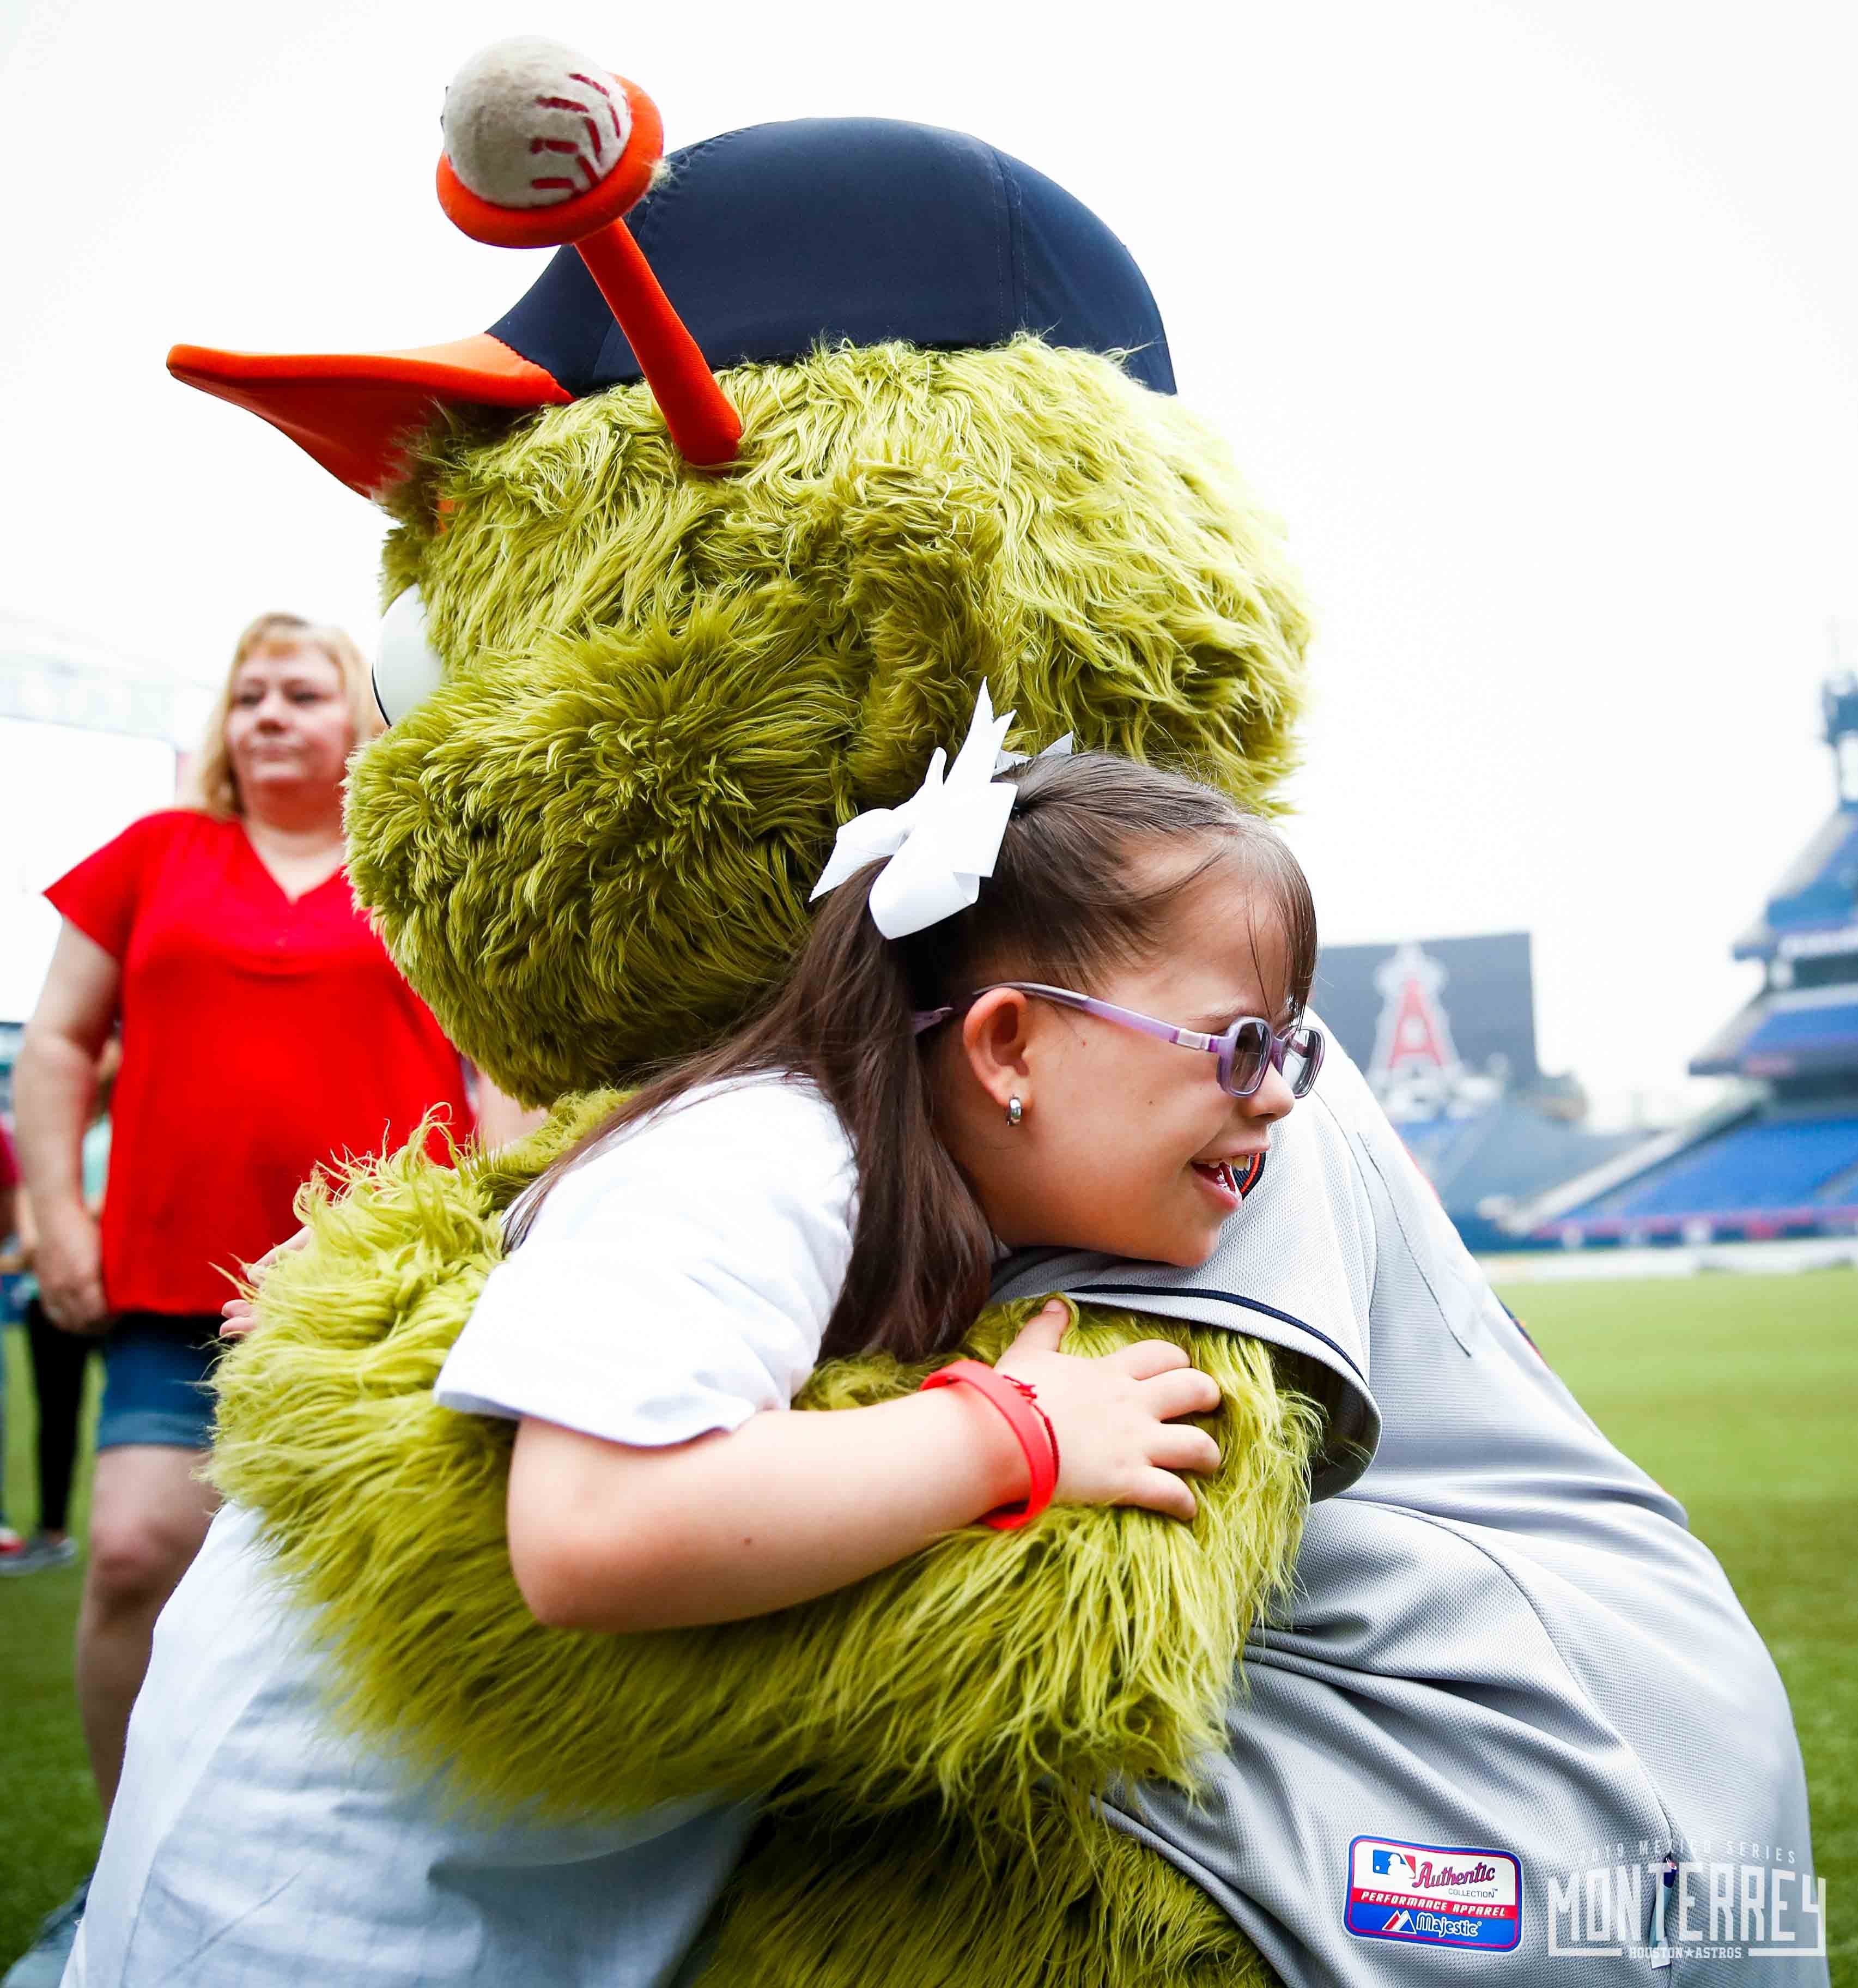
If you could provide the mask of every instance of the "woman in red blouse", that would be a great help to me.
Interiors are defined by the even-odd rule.
[[[341,789],[349,755],[378,728],[363,659],[341,632],[272,614],[242,635],[198,767],[199,805],[144,817],[47,891],[66,921],[18,1062],[15,1089],[23,1170],[40,1229],[38,1266],[45,1308],[68,1331],[108,1334],[77,1665],[79,1699],[96,1779],[107,1810],[155,1617],[198,1548],[213,1502],[194,1475],[210,1436],[209,1370],[221,1307],[241,1270],[293,1232],[292,1196],[318,1165],[398,1147],[435,1107],[461,1137],[475,1126],[459,1056],[391,964],[353,898],[343,867]],[[114,1100],[114,1138],[101,1226],[84,1208],[79,1155],[100,1050],[120,1017],[123,1055]],[[481,1090],[490,1136],[512,1129],[514,1107]]]

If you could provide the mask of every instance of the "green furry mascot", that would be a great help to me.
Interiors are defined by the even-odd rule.
[[[1323,1370],[1251,1337],[1172,1327],[1225,1394],[1214,1428],[1227,1461],[1191,1530],[1140,1512],[1065,1508],[1010,1537],[978,1529],[823,1601],[721,1628],[619,1638],[544,1629],[522,1605],[502,1537],[508,1425],[437,1409],[430,1388],[492,1263],[510,1202],[602,1105],[599,1094],[736,1023],[784,972],[805,925],[804,894],[843,820],[904,798],[988,681],[1033,749],[1058,736],[1193,771],[1265,806],[1291,763],[1307,624],[1273,522],[1245,494],[1218,439],[1173,398],[1164,339],[1140,273],[1098,222],[1039,174],[954,134],[856,122],[762,127],[674,157],[633,215],[629,242],[566,249],[494,333],[427,353],[299,360],[176,349],[178,375],[263,414],[394,515],[385,576],[396,633],[381,677],[392,729],[360,759],[350,790],[350,872],[397,961],[463,1050],[503,1087],[556,1112],[526,1144],[438,1169],[411,1148],[306,1205],[311,1242],[265,1277],[255,1335],[223,1363],[215,1480],[261,1518],[277,1564],[331,1650],[347,1726],[477,1802],[568,1817],[716,1791],[761,1794],[771,1820],[721,1902],[699,1969],[708,1984],[1235,1984],[1269,1973],[1230,1915],[1166,1861],[1103,1822],[1092,1800],[1117,1782],[1187,1783],[1221,1735],[1248,1628],[1289,1577],[1316,1461],[1333,1439]],[[823,1368],[798,1405],[825,1411],[910,1389],[921,1374],[873,1358]],[[1066,1344],[1089,1353],[1156,1334],[1154,1319],[1091,1307]],[[698,462],[712,372],[741,438]],[[984,1317],[969,1347],[991,1358],[1025,1304]],[[454,182],[447,205],[474,232],[501,236]]]
[[[310,1240],[263,1280],[256,1334],[223,1364],[217,1459],[226,1564],[281,1578],[293,1681],[260,1708],[310,1831],[329,1720],[387,1811],[373,1895],[405,1906],[410,1958],[368,1942],[369,1981],[464,1978],[479,1934],[471,1882],[522,1917],[524,1850],[397,1878],[398,1800],[446,1799],[526,1830],[613,1830],[650,1804],[752,1797],[763,1817],[684,1898],[677,1939],[715,1902],[678,1979],[714,1988],[1185,1988],[1270,1980],[1401,1981],[1459,1967],[1415,1946],[1508,1954],[1515,1980],[1562,1980],[1573,1875],[1614,1845],[1622,1963],[1682,1932],[1695,1844],[1762,1844],[1811,1901],[1806,1796],[1784,1692],[1725,1581],[1673,1501],[1606,1445],[1491,1292],[1346,1057],[1272,1143],[1268,1175],[1195,1272],[1036,1252],[1004,1266],[969,1350],[990,1359],[1047,1290],[1081,1302],[1068,1344],[1089,1354],[1168,1330],[1219,1384],[1221,1455],[1191,1530],[1140,1510],[1064,1506],[1010,1536],[975,1526],[853,1588],[728,1627],[615,1638],[540,1627],[514,1586],[504,1530],[510,1425],[435,1406],[434,1379],[502,1249],[507,1211],[618,1087],[734,1027],[783,977],[839,825],[908,796],[988,682],[1035,750],[1059,737],[1192,772],[1265,806],[1290,762],[1306,622],[1274,526],[1238,485],[1219,441],[1176,402],[1160,318],[1127,252],[1061,188],[978,141],[921,127],[839,120],[752,128],[660,161],[657,114],[636,86],[550,43],[488,50],[453,86],[438,190],[451,218],[485,242],[570,244],[489,333],[414,353],[274,357],[176,348],[178,376],[262,414],[394,516],[378,691],[392,725],[353,771],[350,871],[397,960],[461,1048],[506,1090],[555,1112],[529,1142],[437,1168],[417,1144],[306,1204]],[[213,1588],[208,1539],[198,1608],[156,1652],[187,1716],[151,1722],[140,1810],[117,1804],[69,1980],[128,1980],[108,1946],[149,1928],[160,1980],[269,1980],[319,1908],[284,1826],[223,1748],[218,1790],[235,1814],[195,1817],[183,1789],[262,1630],[245,1587]],[[825,1412],[909,1390],[921,1374],[871,1357],[820,1367],[796,1405]],[[645,1964],[622,1946],[520,1977],[600,1981]],[[236,1835],[255,1889],[184,1898]],[[160,1883],[134,1879],[151,1803],[167,1834]],[[577,1922],[560,1892],[535,1952],[566,1952]],[[1772,1979],[1823,1983],[1824,1963],[1802,1948]]]

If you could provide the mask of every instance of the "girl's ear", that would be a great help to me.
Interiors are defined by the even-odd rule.
[[[962,1020],[961,1045],[970,1071],[984,1090],[1004,1111],[1012,1097],[1020,1097],[1023,1107],[1031,1104],[1032,1080],[1028,1058],[1032,1002],[1026,995],[1010,988],[995,988],[981,996],[968,1009]]]

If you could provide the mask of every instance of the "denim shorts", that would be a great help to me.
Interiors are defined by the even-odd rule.
[[[221,1349],[218,1316],[129,1313],[120,1317],[102,1344],[105,1380],[96,1439],[97,1450],[135,1444],[204,1450],[211,1445],[214,1403],[208,1379]]]

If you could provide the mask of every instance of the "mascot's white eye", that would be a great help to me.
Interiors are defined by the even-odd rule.
[[[443,661],[428,641],[424,604],[417,587],[409,587],[397,597],[383,617],[373,676],[375,698],[384,720],[390,726],[404,718],[442,684],[444,672]]]

